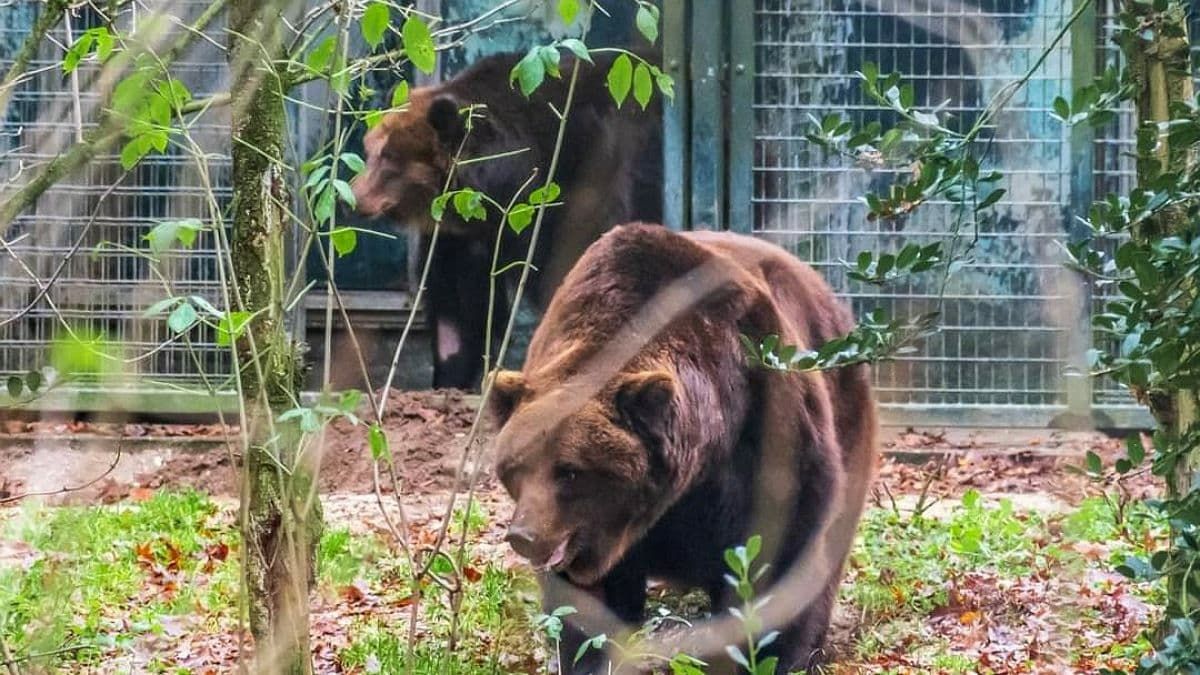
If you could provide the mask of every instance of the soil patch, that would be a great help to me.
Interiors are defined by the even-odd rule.
[[[8,422],[6,440],[0,443],[0,502],[19,494],[57,492],[67,487],[76,489],[51,497],[52,502],[112,502],[162,487],[192,487],[216,496],[237,496],[238,429],[214,425],[151,425],[75,422]],[[1144,469],[1120,480],[1098,482],[1080,472],[1088,452],[1096,452],[1107,467],[1124,454],[1124,440],[1098,433],[1015,430],[919,430],[891,428],[884,431],[882,449],[886,456],[880,465],[872,500],[886,507],[899,495],[927,494],[930,498],[954,499],[971,488],[985,494],[1042,494],[1071,505],[1090,495],[1120,488],[1136,499],[1161,492],[1161,482]],[[399,474],[397,485],[404,494],[444,494],[453,490],[469,431],[476,415],[475,398],[456,390],[392,392],[383,427]],[[373,492],[373,466],[365,427],[340,418],[327,428],[319,483],[324,494],[367,494]],[[485,420],[472,458],[479,457],[492,438],[492,426]],[[499,490],[485,470],[480,490],[485,493]],[[381,480],[385,494],[393,491],[392,479],[385,473]]]

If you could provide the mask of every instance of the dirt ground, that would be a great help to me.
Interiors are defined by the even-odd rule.
[[[234,512],[237,493],[237,429],[210,425],[165,425],[7,421],[0,436],[0,506],[24,495],[38,494],[51,503],[110,503],[126,499],[143,500],[155,489],[188,486],[210,493]],[[1124,453],[1124,440],[1097,433],[1013,430],[948,430],[885,428],[878,474],[871,498],[876,506],[910,508],[919,503],[932,503],[931,512],[954,509],[965,490],[974,489],[985,495],[1008,497],[1017,507],[1046,511],[1063,510],[1089,496],[1119,488],[1140,499],[1163,489],[1146,470],[1121,480],[1120,485],[1099,483],[1078,471],[1090,450],[1100,455],[1108,466]],[[403,503],[413,537],[430,536],[438,530],[447,500],[464,486],[455,480],[466,440],[477,412],[462,392],[397,392],[389,405],[384,427],[399,470],[400,500],[391,499],[392,481],[383,480],[385,519],[374,495],[373,467],[365,428],[340,420],[331,425],[324,440],[320,481],[327,522],[354,532],[386,534]],[[503,542],[504,524],[512,507],[507,496],[485,469],[476,490],[477,502],[489,516],[477,546],[489,558],[503,560],[507,567],[522,564]],[[338,672],[335,647],[345,641],[346,603],[338,599],[314,609],[321,672]],[[839,609],[830,637],[832,652],[849,651],[859,620]],[[491,440],[489,427],[471,458],[475,462]],[[220,646],[221,635],[209,636],[214,641],[213,650]]]
[[[190,486],[218,496],[236,496],[237,429],[215,425],[184,425],[6,421],[0,444],[0,501],[28,493],[50,493],[73,487],[69,492],[47,496],[48,502],[115,502],[141,490]],[[874,498],[881,505],[922,494],[952,498],[972,488],[986,494],[1005,494],[1073,504],[1105,487],[1071,469],[1082,465],[1089,450],[1110,461],[1123,454],[1123,440],[1098,433],[1012,430],[943,430],[886,428]],[[466,439],[477,412],[467,396],[458,391],[394,392],[385,417],[385,432],[400,471],[400,490],[409,495],[430,495],[452,491]],[[321,489],[326,494],[370,494],[373,490],[373,468],[365,428],[339,418],[328,429],[322,448]],[[1144,472],[1121,482],[1136,497],[1158,489],[1155,479]],[[485,468],[479,489],[484,495],[501,492]],[[492,428],[486,423],[472,461],[485,454]],[[383,479],[382,492],[392,492],[391,481]]]

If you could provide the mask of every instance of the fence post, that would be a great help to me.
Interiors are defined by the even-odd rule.
[[[729,75],[729,104],[728,207],[728,230],[749,234],[753,229],[753,207],[755,144],[755,31],[755,0],[730,0],[729,24],[729,48],[731,68]]]
[[[691,13],[690,45],[704,45],[703,49],[689,49],[691,101],[691,132],[689,141],[691,148],[690,176],[691,180],[691,208],[690,229],[725,230],[724,220],[727,176],[725,158],[726,138],[724,82],[727,64],[726,33],[724,26],[724,11],[715,11],[709,3],[690,2],[686,4]],[[728,2],[721,2],[722,10],[728,6]]]
[[[1093,398],[1092,384],[1086,355],[1092,344],[1091,316],[1092,294],[1091,283],[1080,273],[1071,273],[1071,281],[1078,285],[1079,307],[1067,310],[1075,312],[1069,320],[1069,329],[1067,362],[1072,373],[1065,377],[1068,414],[1073,421],[1091,426]],[[1078,124],[1070,128],[1069,144],[1071,155],[1070,205],[1066,233],[1071,241],[1078,241],[1083,229],[1077,219],[1086,217],[1093,201],[1095,192],[1094,129],[1090,124]],[[1081,2],[1088,2],[1089,6],[1071,28],[1071,49],[1072,59],[1071,82],[1072,90],[1091,84],[1095,77],[1098,45],[1096,2],[1087,0],[1075,0],[1075,8]]]
[[[662,4],[663,41],[663,70],[675,80],[674,101],[664,101],[663,114],[663,183],[664,189],[663,224],[674,230],[684,230],[690,221],[690,117],[689,20],[689,3],[669,1]]]

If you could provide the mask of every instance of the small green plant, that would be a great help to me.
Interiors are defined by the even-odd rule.
[[[550,614],[539,614],[534,618],[534,627],[549,640],[553,647],[559,662],[561,663],[561,645],[562,631],[564,626],[562,617],[576,613],[576,608],[569,606],[565,606],[554,609]]]
[[[725,551],[725,563],[732,572],[724,577],[742,602],[742,608],[730,608],[730,612],[742,622],[747,640],[746,653],[734,645],[727,646],[726,651],[734,661],[752,675],[775,675],[778,661],[777,657],[760,658],[760,653],[778,638],[780,632],[772,631],[760,637],[756,637],[763,627],[758,612],[769,598],[756,599],[754,586],[768,571],[769,565],[754,566],[761,551],[761,537],[756,535],[749,538],[746,544]]]

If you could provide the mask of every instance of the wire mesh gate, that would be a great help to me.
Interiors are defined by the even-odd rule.
[[[848,281],[838,262],[861,250],[885,250],[945,236],[952,221],[950,204],[931,204],[903,223],[870,223],[855,196],[888,183],[892,175],[865,171],[822,153],[802,138],[809,116],[841,110],[857,121],[895,121],[861,97],[853,72],[868,59],[914,83],[920,105],[952,104],[944,110],[969,123],[998,89],[1024,72],[1065,22],[1072,8],[1052,0],[725,0],[722,13],[670,0],[663,4],[665,67],[676,76],[690,75],[666,117],[667,221],[676,226],[707,226],[752,232],[783,245],[818,267],[860,312],[879,305],[899,317],[929,310],[939,294],[933,278],[878,290]],[[1143,421],[1124,393],[1107,385],[1072,388],[1062,374],[1091,339],[1083,329],[1090,292],[1061,268],[1056,242],[1067,238],[1070,219],[1095,195],[1131,180],[1131,167],[1114,138],[1129,137],[1129,117],[1098,138],[1075,136],[1048,116],[1052,98],[1089,79],[1114,52],[1105,46],[1105,8],[1084,19],[998,119],[988,156],[1009,178],[1009,194],[980,232],[975,258],[945,289],[944,330],[917,355],[878,368],[879,394],[895,419],[913,423],[1043,425],[1068,405],[1098,408],[1115,420]],[[105,331],[125,347],[126,386],[131,392],[197,382],[201,372],[218,376],[229,371],[212,334],[194,334],[190,347],[170,338],[162,321],[141,318],[141,311],[162,296],[162,288],[133,249],[153,222],[206,215],[203,182],[211,181],[221,199],[228,197],[227,126],[214,117],[199,135],[210,154],[210,176],[201,176],[176,154],[151,158],[123,178],[115,156],[99,157],[88,171],[46,194],[7,236],[10,250],[0,257],[0,372],[21,372],[45,363],[46,347],[59,322],[56,311],[89,331]],[[73,93],[56,68],[62,51],[48,44],[35,65],[42,74],[17,88],[0,132],[5,176],[49,157],[89,124],[97,97],[82,88],[83,114],[72,110]],[[212,235],[203,235],[193,252],[168,252],[176,293],[215,299],[218,289]],[[224,88],[224,53],[203,39],[182,61],[181,71],[197,96]],[[12,59],[42,3],[30,0],[10,5],[0,16],[0,66]],[[65,253],[71,255],[45,300],[31,274],[49,280]],[[166,399],[141,396],[133,406],[154,409]],[[184,21],[207,3],[183,0]],[[207,31],[216,45],[225,42],[218,24]]]
[[[229,361],[210,328],[201,326],[186,340],[170,333],[162,317],[144,318],[144,310],[168,295],[195,296],[221,304],[213,233],[201,232],[191,250],[169,250],[159,254],[159,276],[152,272],[143,237],[156,222],[196,218],[211,223],[210,193],[222,208],[230,195],[228,114],[212,113],[192,128],[191,137],[206,156],[202,166],[174,148],[146,159],[125,173],[115,150],[92,158],[85,168],[50,188],[9,227],[0,256],[0,374],[22,373],[48,365],[51,341],[57,337],[87,342],[102,334],[113,348],[103,367],[115,372],[101,385],[84,381],[66,398],[50,397],[38,403],[44,407],[129,408],[146,411],[211,408],[212,402],[185,392],[184,385],[198,385],[204,373],[215,388],[228,387]],[[85,61],[72,76],[62,72],[63,46],[105,20],[99,11],[85,6],[52,31],[29,66],[31,76],[10,90],[6,116],[0,120],[0,176],[6,197],[57,154],[66,153],[95,127],[110,85],[99,80],[100,66]],[[223,21],[215,21],[171,69],[197,98],[227,89]],[[46,3],[34,0],[17,0],[0,10],[0,67],[7,70]],[[177,0],[169,7],[178,22],[194,22],[210,2]],[[126,3],[113,23],[129,30],[151,14],[137,3]]]
[[[1115,51],[1105,46],[1107,12],[1086,12],[1022,90],[997,117],[991,135],[983,140],[989,162],[1006,175],[1007,196],[980,226],[971,261],[942,289],[940,275],[928,274],[881,288],[848,280],[841,263],[863,250],[885,251],[946,238],[956,225],[952,203],[930,203],[905,220],[870,222],[857,196],[886,187],[898,172],[863,169],[804,140],[811,118],[839,111],[859,125],[876,119],[888,127],[897,117],[862,96],[855,72],[867,60],[877,64],[881,73],[899,71],[915,87],[917,104],[927,109],[939,106],[967,128],[983,111],[999,89],[1024,75],[1064,26],[1074,7],[1056,0],[859,0],[752,0],[753,38],[729,34],[734,87],[739,69],[753,69],[753,97],[731,96],[731,136],[745,125],[753,129],[753,156],[742,162],[730,150],[729,225],[781,244],[819,269],[860,314],[879,306],[898,318],[936,309],[940,297],[943,329],[916,354],[876,368],[879,397],[895,422],[968,425],[1045,426],[1063,411],[1096,412],[1104,424],[1144,424],[1149,420],[1121,389],[1102,383],[1093,390],[1086,378],[1063,376],[1070,366],[1080,370],[1091,339],[1086,310],[1093,290],[1063,267],[1059,243],[1071,239],[1074,215],[1085,215],[1093,196],[1129,182],[1132,168],[1113,137],[1130,137],[1130,115],[1097,137],[1070,130],[1049,116],[1052,99],[1088,82]]]

